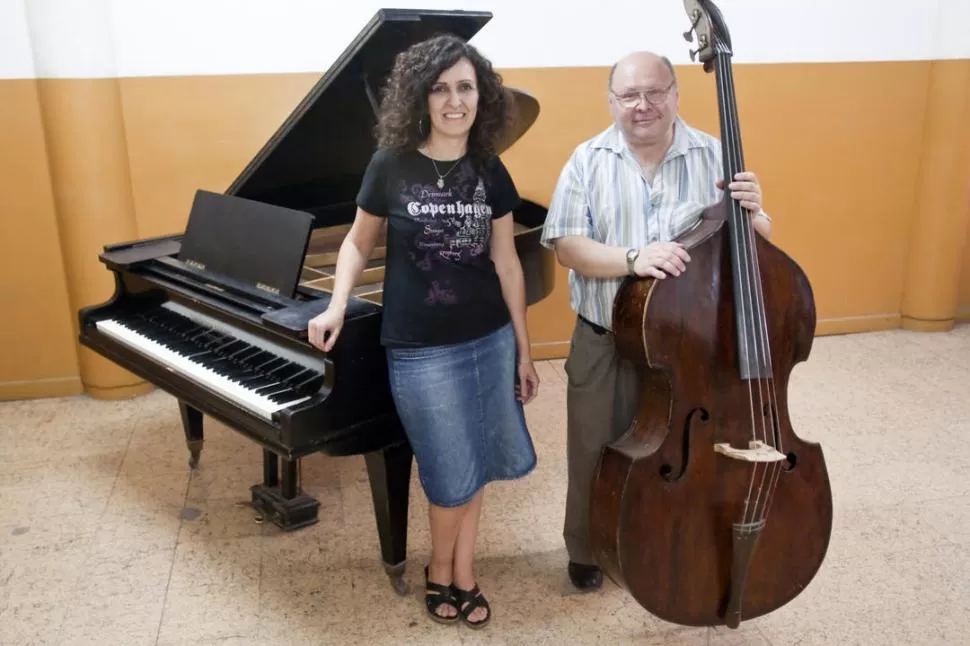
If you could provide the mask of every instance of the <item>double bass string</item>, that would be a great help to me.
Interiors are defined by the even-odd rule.
[[[751,306],[752,318],[758,321],[752,324],[751,332],[757,335],[755,339],[755,351],[759,361],[759,368],[763,366],[767,372],[763,381],[758,379],[758,393],[763,427],[765,444],[781,451],[781,438],[775,434],[777,403],[777,395],[773,377],[773,371],[761,279],[760,265],[755,245],[753,227],[744,208],[736,205],[742,215],[737,234],[745,239],[742,249],[747,249],[750,255],[746,257],[745,276],[751,283],[753,296],[746,295],[745,301],[752,299],[756,302]],[[770,481],[765,493],[765,481],[769,470],[766,464],[750,521],[762,521],[766,519],[781,470],[780,462],[772,461]],[[730,105],[733,145],[731,151],[738,169],[742,169],[743,159],[740,146],[739,117],[736,103],[729,101]],[[734,96],[733,68],[725,56],[721,65],[730,97]],[[764,403],[766,396],[771,405],[768,409],[769,416],[766,423],[764,414],[765,408]],[[752,474],[752,483],[758,469],[756,461]],[[759,511],[763,496],[763,505]],[[745,522],[749,521],[745,513]]]
[[[766,419],[765,398],[770,399],[774,384],[767,335],[767,324],[761,287],[760,272],[754,239],[753,225],[746,209],[737,204],[736,208],[740,213],[738,225],[738,235],[744,239],[743,249],[747,251],[745,258],[745,276],[752,286],[751,291],[747,297],[755,301],[751,306],[751,326],[749,331],[752,335],[758,362],[758,386],[759,416],[762,426],[764,444],[771,447],[775,443],[773,417]],[[769,465],[765,463],[761,476],[754,507],[750,519],[745,515],[745,523],[763,522],[767,508],[767,503],[772,487],[769,483],[769,492],[765,494],[765,482],[769,474]],[[743,164],[739,126],[739,117],[736,102],[732,102],[730,107],[732,112],[732,125],[739,171]],[[733,66],[725,59],[724,69],[727,83],[734,98]],[[772,472],[770,482],[773,483],[778,471],[778,462],[772,462],[770,468]],[[752,474],[752,482],[758,473],[760,463],[756,461]],[[763,367],[767,372],[762,380],[760,371]],[[759,512],[759,505],[764,499],[765,505]],[[771,407],[767,407],[767,412],[771,412]]]
[[[720,101],[724,151],[726,158],[725,184],[731,182],[734,170],[738,167],[737,152],[734,142],[735,133],[731,123],[731,114],[729,92],[724,72],[726,66],[724,57],[720,56],[715,75],[717,90]],[[737,274],[741,279],[738,284],[739,292],[735,306],[741,309],[739,320],[743,326],[747,318],[748,300],[746,293],[747,274],[742,272],[743,267],[740,241],[736,235],[732,241],[733,260]],[[755,462],[744,503],[743,522],[747,524],[748,512],[752,497],[757,470],[757,464]],[[751,435],[757,440],[757,426],[754,412],[755,408],[753,388],[748,380],[749,402],[751,414]],[[749,335],[743,329],[740,334],[741,344],[737,351],[742,354],[746,364],[750,365],[750,349],[748,345]],[[741,234],[741,228],[737,226],[736,210],[737,204],[732,199],[729,203],[731,211],[732,226]],[[725,186],[725,192],[729,189]]]
[[[733,199],[730,203],[732,223],[735,229],[734,256],[736,271],[740,272],[739,293],[736,306],[742,309],[739,319],[744,327],[742,334],[744,358],[749,367],[752,351],[756,360],[757,396],[759,414],[755,416],[755,394],[749,378],[748,383],[752,425],[752,436],[756,439],[762,439],[766,445],[772,446],[771,432],[765,420],[765,387],[761,378],[761,367],[770,365],[767,359],[767,338],[762,332],[766,322],[764,316],[759,316],[759,307],[763,307],[760,291],[750,220],[747,211]],[[734,97],[733,73],[727,54],[719,53],[719,69],[716,78],[721,99],[726,139],[725,146],[729,161],[726,182],[733,181],[733,173],[743,169],[743,157],[741,149],[737,107]],[[760,515],[758,509],[764,495],[765,481],[768,477],[768,467],[760,469],[760,461],[753,463],[742,519],[744,526],[754,522]],[[750,518],[748,514],[755,482],[760,470],[761,475]]]
[[[777,426],[777,392],[774,380],[773,368],[764,302],[763,286],[761,278],[760,263],[755,244],[754,235],[750,221],[746,219],[745,233],[751,237],[749,245],[752,266],[755,298],[757,302],[757,312],[761,315],[757,329],[759,350],[764,361],[764,366],[767,372],[764,384],[770,404],[768,422],[769,430],[765,433],[770,435],[771,441],[766,441],[766,445],[775,447],[779,452],[783,452],[782,442],[780,433],[776,434]],[[781,471],[781,462],[774,460],[771,464],[771,478],[761,511],[755,510],[753,518],[758,518],[762,521],[766,519]],[[728,65],[727,71],[733,89],[733,68]],[[736,127],[740,123],[737,117],[734,121]],[[761,383],[759,379],[759,393],[761,388]],[[741,136],[738,132],[738,143]]]

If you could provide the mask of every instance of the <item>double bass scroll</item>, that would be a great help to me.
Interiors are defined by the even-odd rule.
[[[790,602],[808,586],[823,562],[832,530],[832,494],[821,446],[798,438],[789,419],[787,388],[794,364],[807,360],[814,337],[816,317],[813,293],[808,279],[796,262],[753,229],[749,213],[726,190],[722,201],[704,210],[699,224],[678,239],[689,251],[692,260],[680,277],[625,279],[614,301],[613,324],[617,351],[637,365],[639,402],[634,422],[622,437],[604,447],[590,496],[590,538],[595,558],[605,573],[648,611],[666,621],[683,625],[737,627],[745,620],[767,614]],[[685,37],[697,36],[697,48],[690,52],[716,80],[724,179],[745,170],[731,61],[732,45],[725,21],[712,0],[684,0],[691,26]]]

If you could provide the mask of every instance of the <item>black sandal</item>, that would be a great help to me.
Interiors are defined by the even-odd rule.
[[[432,619],[440,623],[454,623],[459,619],[458,610],[458,604],[454,594],[452,586],[430,582],[429,577],[429,567],[425,565],[426,592],[425,599],[427,610]],[[452,616],[443,616],[437,613],[437,609],[444,604],[448,604],[455,608],[456,614]]]
[[[452,584],[453,593],[458,602],[458,608],[462,618],[466,624],[473,629],[479,629],[488,624],[491,619],[491,611],[490,606],[487,600],[481,592],[477,583],[472,590],[464,590]],[[480,607],[486,611],[486,617],[479,621],[471,621],[470,617],[474,610]]]

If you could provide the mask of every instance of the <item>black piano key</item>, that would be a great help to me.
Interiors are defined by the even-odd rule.
[[[170,349],[182,355],[185,355],[190,353],[194,353],[198,351],[198,347],[193,344],[179,340],[164,344]]]
[[[197,344],[202,344],[211,340],[211,330],[201,328],[198,330],[182,336],[187,341]]]
[[[291,389],[288,389],[266,396],[272,401],[276,403],[283,403],[297,398],[301,396]]]
[[[256,346],[249,346],[251,347],[238,353],[234,357],[241,365],[248,365],[253,358],[264,351]]]
[[[290,379],[287,383],[296,391],[303,394],[311,394],[320,388],[323,382],[323,374],[313,370],[308,369],[296,377]]]
[[[289,378],[301,372],[306,369],[302,365],[294,363],[288,363],[288,364],[280,366],[266,374],[285,382]]]
[[[228,346],[223,349],[224,354],[230,356],[235,354],[252,346],[249,345],[249,344],[239,339],[234,339],[234,341]]]
[[[210,349],[215,351],[226,342],[226,337],[223,335],[213,331],[209,331],[201,342],[204,345]]]
[[[198,329],[201,326],[187,319],[182,320],[174,320],[162,326],[164,327],[173,333],[180,336],[192,330]]]
[[[213,348],[215,352],[223,356],[230,354],[237,349],[238,339],[231,337],[225,337],[222,343]]]
[[[278,391],[288,387],[283,385],[278,382],[271,382],[270,384],[257,388],[253,391],[257,394],[263,395],[267,395]]]
[[[230,355],[233,360],[241,364],[246,357],[260,349],[247,343],[240,342],[242,346]]]
[[[291,389],[286,388],[264,396],[276,403],[283,403],[295,399],[300,396]]]
[[[223,376],[230,378],[244,373],[245,372],[236,366],[229,360],[221,356],[220,358],[210,363],[206,363],[206,367]]]
[[[268,353],[272,357],[272,359],[254,367],[261,372],[266,373],[278,367],[287,363],[284,359]]]
[[[303,380],[296,383],[292,382],[289,382],[297,392],[308,394],[319,389],[320,385],[322,384],[323,374],[312,370],[306,372],[310,373]]]
[[[261,366],[267,364],[276,357],[274,355],[261,349],[258,353],[246,359],[243,364],[251,367],[255,370],[259,370]]]
[[[243,378],[247,375],[251,373],[244,368],[242,368],[231,362],[228,366],[224,366],[222,372],[223,376],[234,381],[237,381]]]
[[[233,380],[249,389],[253,389],[262,386],[267,385],[271,382],[261,375],[253,373],[249,373],[249,374]]]
[[[296,371],[286,376],[282,377],[282,381],[288,384],[293,385],[302,381],[313,371],[298,364]]]
[[[189,318],[162,307],[122,320],[124,325],[198,365],[202,366],[251,391],[279,404],[309,394],[308,387],[318,388],[323,375],[223,332],[198,323]]]

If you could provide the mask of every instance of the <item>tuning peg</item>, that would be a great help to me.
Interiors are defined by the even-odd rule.
[[[692,20],[690,28],[687,31],[683,32],[683,36],[687,42],[693,42],[693,37],[692,33],[695,29],[701,17],[701,13],[697,8],[691,12],[691,20]]]
[[[699,46],[697,50],[689,50],[690,57],[693,62],[695,60],[695,56],[708,47],[708,40],[706,34],[701,34],[698,40]]]

